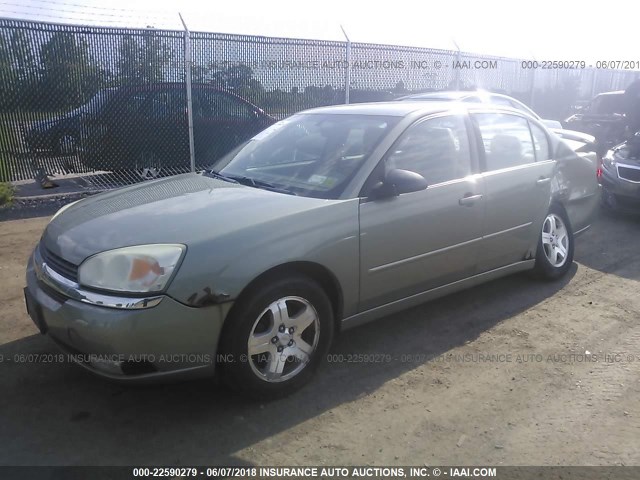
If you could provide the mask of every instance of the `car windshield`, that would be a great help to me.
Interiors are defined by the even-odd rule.
[[[100,111],[110,97],[113,95],[114,91],[112,90],[101,90],[94,95],[88,102],[81,106],[75,109],[70,112],[71,115],[76,115],[88,113],[96,113]]]
[[[330,199],[338,198],[381,140],[398,121],[400,117],[348,114],[310,114],[295,115],[271,126],[225,156],[213,168],[214,174],[254,187],[272,189],[302,196]]]

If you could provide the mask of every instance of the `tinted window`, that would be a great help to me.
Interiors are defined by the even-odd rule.
[[[169,90],[167,91],[155,92],[150,95],[149,101],[144,109],[145,115],[157,118],[161,118],[173,116],[186,115],[187,109],[187,105],[186,94],[184,90]]]
[[[621,114],[625,112],[625,99],[623,94],[609,94],[605,95],[600,95],[596,96],[589,110],[590,113],[599,114],[610,114],[619,113]]]
[[[386,169],[398,168],[415,172],[423,176],[429,184],[436,184],[467,176],[471,169],[468,138],[464,121],[460,116],[446,116],[423,121],[412,126],[404,133],[387,158],[386,163]]]
[[[487,171],[503,169],[534,162],[535,158],[533,144],[528,122],[525,118],[508,114],[476,114],[474,117],[479,127],[485,152],[486,166]]]
[[[535,156],[537,161],[540,161],[550,159],[550,150],[546,134],[543,129],[536,125],[530,122],[531,132],[533,137],[535,150]]]
[[[198,118],[225,118],[248,119],[252,117],[252,110],[250,106],[238,99],[220,92],[208,91],[195,91],[193,98],[194,117]]]

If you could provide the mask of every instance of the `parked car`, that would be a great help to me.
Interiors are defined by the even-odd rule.
[[[634,137],[620,144],[609,150],[602,160],[601,166],[598,171],[598,177],[602,187],[602,203],[605,208],[635,213],[640,213],[640,134],[636,133]]]
[[[401,97],[397,100],[404,101],[459,101],[467,103],[475,103],[499,105],[509,107],[527,113],[551,129],[563,129],[560,121],[540,118],[534,111],[518,100],[512,97],[506,95],[488,92],[483,90],[467,91],[455,91],[441,91],[413,94]]]
[[[510,107],[530,115],[543,124],[553,133],[563,139],[573,144],[577,142],[583,145],[575,145],[575,149],[583,154],[597,151],[596,139],[592,136],[579,131],[564,129],[559,121],[541,118],[532,110],[524,104],[516,99],[506,95],[481,91],[442,91],[416,94],[400,97],[399,101],[460,101],[466,103],[492,104],[494,105]]]
[[[545,279],[558,279],[572,267],[574,236],[586,229],[599,200],[594,161],[576,154],[532,116],[513,109],[486,105],[426,102],[393,102],[324,107],[299,113],[273,125],[230,152],[205,174],[187,174],[151,181],[83,199],[60,210],[50,222],[27,264],[25,297],[29,313],[38,327],[89,371],[117,380],[144,381],[212,375],[215,370],[227,384],[251,396],[271,397],[289,393],[309,381],[338,332],[458,290],[516,272],[532,270]]]
[[[85,104],[59,117],[40,121],[31,124],[25,131],[24,137],[27,148],[31,151],[41,151],[57,155],[72,155],[76,153],[80,134],[81,117],[85,114],[91,114],[98,115],[115,91],[115,88],[107,88],[99,91]]]
[[[568,128],[586,133],[594,136],[598,144],[598,153],[602,156],[608,149],[624,140],[627,125],[626,112],[626,99],[624,91],[614,91],[598,94],[585,106],[564,121],[564,125]]]
[[[83,116],[82,120],[80,157],[82,162],[92,169],[109,171],[132,170],[145,178],[156,177],[163,169],[188,168],[190,164],[186,87],[184,83],[160,83],[138,86],[123,86],[111,97],[101,110]],[[237,145],[275,122],[275,119],[256,106],[232,93],[220,90],[210,84],[193,84],[192,90],[193,124],[195,158],[199,165],[208,165]]]

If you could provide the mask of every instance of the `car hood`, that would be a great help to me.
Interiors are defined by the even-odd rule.
[[[79,121],[77,115],[67,114],[66,115],[60,116],[53,119],[49,119],[35,122],[30,125],[29,130],[34,131],[40,131],[49,129],[57,125],[71,123]]]
[[[632,165],[640,167],[640,140],[636,139],[631,141],[626,141],[618,145],[612,149],[612,154],[616,161],[622,162],[625,164]]]
[[[76,265],[91,255],[104,251],[126,246],[156,243],[178,243],[187,245],[200,242],[218,235],[229,234],[242,229],[327,204],[327,200],[300,197],[253,188],[195,174],[187,174],[149,182],[86,198],[73,205],[52,220],[44,232],[42,241],[49,251]]]
[[[554,128],[550,130],[563,139],[569,140],[580,141],[586,143],[594,143],[596,139],[591,135],[586,133],[573,130]]]
[[[624,120],[625,116],[621,114],[597,114],[583,113],[579,113],[571,116],[565,120],[566,123],[579,122],[619,122]]]

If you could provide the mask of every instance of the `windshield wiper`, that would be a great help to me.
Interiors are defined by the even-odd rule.
[[[250,177],[244,176],[229,175],[226,178],[241,184],[250,186],[256,188],[260,188],[280,193],[283,193],[292,195],[296,195],[296,193],[283,187],[275,185],[266,181],[260,180],[255,179]]]
[[[219,173],[214,170],[208,170],[204,172],[203,173],[203,174],[208,176],[226,181],[232,183],[236,183],[236,184],[240,183],[239,181],[233,178],[226,176],[223,175]]]

